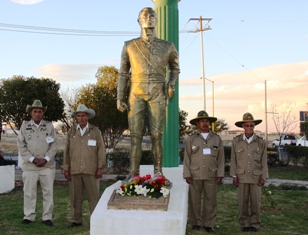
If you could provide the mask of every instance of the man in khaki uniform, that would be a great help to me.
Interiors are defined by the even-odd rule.
[[[224,163],[225,161],[223,144],[221,138],[210,130],[211,122],[215,122],[218,118],[214,117],[209,117],[205,111],[200,111],[196,117],[189,122],[198,127],[198,131],[186,139],[186,145],[184,155],[184,161],[183,165],[184,169],[183,176],[189,185],[189,211],[190,221],[193,230],[200,230],[201,225],[208,233],[214,233],[213,227],[214,227],[216,219],[217,197],[216,199],[217,184],[221,183],[222,179],[224,176]],[[202,194],[203,192],[203,203],[201,202]],[[201,205],[203,204],[202,215],[201,212]]]
[[[23,123],[20,129],[17,140],[18,145],[18,149],[23,161],[22,168],[23,172],[22,177],[24,185],[23,189],[24,191],[24,217],[23,224],[28,224],[34,221],[36,216],[35,207],[36,209],[37,183],[39,180],[43,194],[43,210],[42,219],[44,224],[48,226],[52,226],[53,200],[53,186],[55,175],[55,164],[54,157],[56,153],[58,143],[56,133],[51,122],[43,120],[43,116],[47,109],[48,108],[43,106],[40,100],[35,100],[32,105],[27,105],[26,110],[30,115],[32,119],[29,121]]]
[[[82,225],[82,215],[83,193],[84,189],[86,189],[88,198],[90,213],[92,214],[99,200],[99,190],[100,180],[102,176],[102,171],[106,161],[105,148],[100,130],[96,127],[88,123],[88,119],[95,117],[95,111],[86,107],[85,105],[79,103],[77,110],[73,114],[77,119],[78,125],[71,127],[68,133],[62,168],[64,171],[65,178],[70,181],[70,198],[73,217],[71,222],[68,227],[70,228]]]
[[[261,195],[261,188],[264,184],[266,179],[268,178],[267,155],[267,149],[266,142],[260,137],[254,134],[254,127],[263,121],[261,120],[254,120],[253,116],[249,113],[245,113],[243,116],[243,120],[235,123],[236,126],[244,128],[244,133],[235,137],[232,142],[230,175],[233,177],[233,185],[237,186],[238,202],[239,207],[238,212],[238,220],[243,232],[247,232],[252,231],[256,232],[260,226],[261,222],[260,217]],[[249,204],[250,200],[250,217],[248,212]]]

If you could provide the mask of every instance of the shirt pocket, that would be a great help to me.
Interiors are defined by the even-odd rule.
[[[210,167],[209,170],[209,177],[211,178],[215,178],[216,177],[217,169],[217,168]]]
[[[243,169],[237,169],[236,172],[237,175],[241,175],[245,173],[245,170]]]
[[[211,156],[215,158],[217,158],[219,153],[219,148],[215,146],[214,145],[211,149]]]
[[[239,146],[235,148],[236,159],[237,158],[239,160],[243,159],[244,155],[244,148],[241,146]]]
[[[261,160],[262,153],[260,148],[258,147],[253,153],[253,160],[257,162],[260,162]]]
[[[70,137],[70,151],[72,151],[76,149],[77,145],[77,138],[75,136],[71,136],[73,137]]]
[[[199,166],[195,166],[197,167],[192,167],[190,168],[191,174],[193,178],[198,178],[199,176]]]

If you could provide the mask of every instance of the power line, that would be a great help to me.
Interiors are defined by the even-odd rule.
[[[12,24],[0,23],[0,30],[5,31],[24,33],[28,33],[47,34],[61,35],[78,36],[132,36],[140,34],[140,32],[128,31],[108,31],[92,30],[74,29],[56,28],[42,27],[32,26],[22,25]]]

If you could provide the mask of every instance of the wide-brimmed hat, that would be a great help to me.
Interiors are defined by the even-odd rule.
[[[203,111],[199,111],[196,118],[195,118],[191,120],[190,119],[190,123],[193,125],[196,125],[196,122],[201,119],[207,119],[211,122],[214,122],[218,119],[215,117],[209,117],[207,113],[208,112],[201,110]]]
[[[73,115],[76,116],[78,112],[83,112],[88,114],[89,116],[89,118],[93,118],[95,115],[95,111],[93,109],[89,109],[83,104],[79,104],[76,111],[73,112]]]
[[[47,106],[43,107],[42,102],[39,100],[34,100],[33,104],[31,105],[27,105],[26,110],[26,112],[30,113],[32,110],[33,109],[43,109],[41,110],[45,113],[47,109]]]
[[[259,119],[260,120],[254,120],[253,115],[250,113],[245,113],[243,116],[243,120],[241,121],[236,122],[235,125],[238,127],[242,127],[243,124],[247,122],[252,122],[256,124],[254,125],[257,125],[261,123],[263,121]]]

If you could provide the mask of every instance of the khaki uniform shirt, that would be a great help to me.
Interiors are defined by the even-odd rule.
[[[267,154],[266,142],[260,137],[254,134],[253,139],[250,143],[243,139],[243,134],[235,137],[232,142],[231,158],[231,162],[230,175],[238,177],[240,183],[258,183],[260,178],[267,179],[268,177]]]
[[[48,121],[42,120],[39,126],[37,128],[32,120],[23,123],[20,129],[17,139],[18,149],[22,158],[24,162],[22,168],[25,171],[29,170],[33,170],[49,168],[55,168],[55,164],[54,157],[57,151],[58,141],[57,136],[52,123]],[[50,157],[50,161],[46,163],[44,167],[38,167],[34,164],[28,161],[32,157],[42,159],[46,156]],[[47,144],[47,137],[52,137],[53,141]]]
[[[106,164],[106,159],[105,148],[100,130],[96,127],[88,123],[89,127],[86,131],[82,137],[80,131],[76,129],[76,126],[71,127],[68,133],[64,155],[63,164],[61,167],[64,170],[69,170],[72,175],[77,174],[86,174],[95,175],[98,168],[103,168]]]
[[[184,154],[183,173],[183,178],[191,177],[195,180],[213,180],[217,177],[224,177],[224,165],[225,161],[224,150],[223,144],[221,138],[217,135],[210,131],[206,139],[204,139],[200,132],[195,133],[186,140],[186,145]]]

